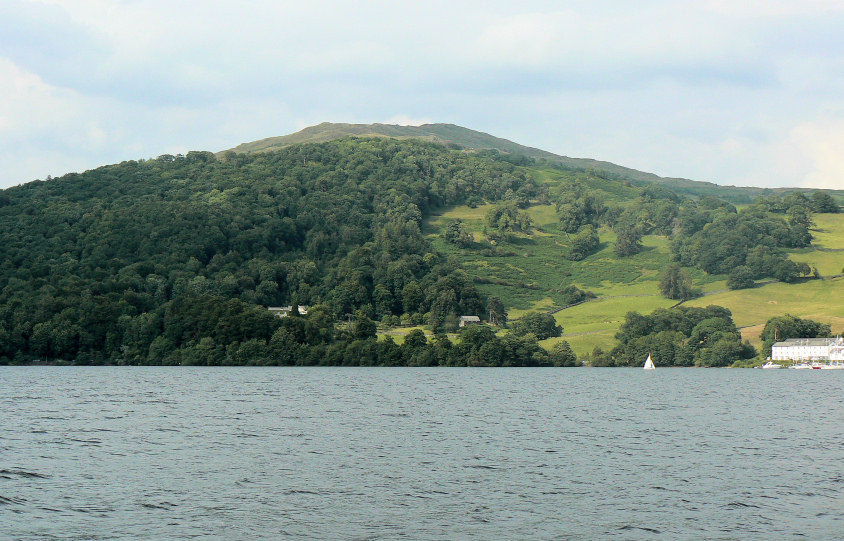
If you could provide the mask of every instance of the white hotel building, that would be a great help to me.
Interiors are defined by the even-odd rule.
[[[773,361],[782,360],[805,361],[844,361],[844,338],[838,337],[836,338],[793,338],[782,342],[778,342],[773,345],[771,358]]]

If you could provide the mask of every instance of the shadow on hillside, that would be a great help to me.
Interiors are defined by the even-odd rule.
[[[506,243],[507,244],[515,246],[533,246],[537,244],[536,240],[532,238],[526,237],[514,237],[507,240]]]

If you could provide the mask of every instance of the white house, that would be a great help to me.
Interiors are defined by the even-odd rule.
[[[771,359],[775,361],[780,360],[809,361],[844,361],[844,338],[839,337],[835,338],[794,338],[775,343],[772,347]]]
[[[287,317],[293,309],[291,304],[290,306],[276,307],[268,307],[267,309],[271,312],[278,317]],[[307,315],[308,311],[307,306],[297,305],[297,310],[300,315]]]
[[[477,316],[460,316],[459,321],[459,327],[464,327],[468,325],[480,324],[480,318]]]

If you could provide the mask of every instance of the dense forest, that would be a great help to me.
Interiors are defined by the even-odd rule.
[[[47,358],[94,362],[181,362],[181,356],[208,347],[216,352],[208,358],[238,365],[254,358],[256,346],[268,347],[284,328],[302,344],[320,347],[354,338],[355,332],[335,330],[335,320],[367,321],[402,315],[438,330],[461,314],[484,314],[486,302],[456,263],[433,251],[420,232],[421,220],[433,209],[455,204],[537,197],[540,187],[511,162],[415,141],[347,139],[252,155],[228,153],[221,159],[204,152],[124,163],[0,191],[0,361]],[[283,304],[321,306],[306,318],[313,332],[295,332],[264,308]]]

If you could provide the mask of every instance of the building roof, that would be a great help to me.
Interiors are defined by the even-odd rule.
[[[783,347],[806,346],[825,346],[834,345],[837,341],[841,341],[833,338],[792,338],[780,342],[776,342],[772,347]]]
[[[477,316],[460,316],[460,321],[480,322],[480,318]]]

